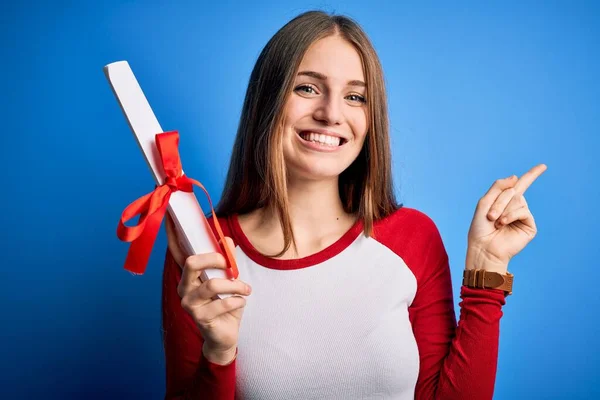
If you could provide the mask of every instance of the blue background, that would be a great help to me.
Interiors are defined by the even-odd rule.
[[[525,194],[539,228],[539,235],[511,262],[510,270],[516,274],[515,294],[507,299],[502,325],[495,399],[591,399],[600,397],[599,377],[598,272],[600,253],[598,244],[600,85],[600,8],[593,2],[421,2],[363,1],[263,2],[250,5],[235,1],[177,3],[131,1],[57,2],[53,4],[12,2],[0,5],[2,143],[0,147],[4,179],[2,187],[2,284],[1,373],[3,398],[163,398],[164,364],[160,336],[161,274],[166,238],[162,229],[145,275],[133,276],[122,268],[128,246],[116,238],[116,225],[126,204],[153,189],[151,176],[102,71],[104,64],[128,59],[164,130],[180,130],[184,170],[205,184],[216,202],[220,196],[248,77],[259,52],[276,30],[298,13],[315,7],[347,14],[358,20],[370,35],[383,62],[389,92],[395,179],[401,201],[430,215],[439,227],[450,257],[455,295],[460,287],[468,230],[476,202],[496,179],[523,173],[540,162],[549,168]]]

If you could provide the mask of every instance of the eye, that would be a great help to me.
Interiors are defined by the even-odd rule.
[[[302,92],[310,94],[316,94],[316,91],[314,87],[310,85],[300,85],[293,90],[297,92]]]
[[[350,101],[362,103],[366,103],[366,101],[365,97],[357,94],[352,94],[346,97],[346,98],[350,100]]]

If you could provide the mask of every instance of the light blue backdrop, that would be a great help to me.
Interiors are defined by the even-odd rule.
[[[2,304],[2,398],[97,398],[160,399],[164,391],[164,364],[160,338],[161,271],[166,238],[162,230],[145,275],[135,277],[122,269],[128,245],[118,240],[115,231],[123,207],[154,188],[151,177],[101,69],[106,63],[128,59],[164,130],[180,130],[184,170],[207,186],[215,202],[220,196],[247,80],[258,53],[275,31],[298,13],[315,7],[347,14],[361,22],[381,55],[389,91],[395,179],[401,201],[430,215],[440,229],[450,257],[456,295],[459,288],[464,261],[467,232],[476,202],[496,179],[524,172],[541,161],[550,167],[525,195],[538,223],[539,235],[509,266],[516,275],[515,292],[504,309],[495,399],[591,399],[600,397],[598,366],[600,362],[598,272],[600,253],[598,244],[600,85],[600,7],[594,2],[470,2],[294,1],[234,2],[165,2],[119,1],[74,2],[60,1],[53,4],[5,2],[0,7],[2,144],[0,148],[3,163],[1,300]]]

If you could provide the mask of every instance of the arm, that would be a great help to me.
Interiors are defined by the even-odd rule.
[[[163,337],[166,362],[166,389],[165,400],[186,399],[221,400],[233,400],[235,395],[235,359],[225,366],[209,362],[202,350],[203,346],[203,340],[193,319],[181,306],[181,299],[177,292],[177,287],[181,278],[181,270],[167,249],[163,271],[162,312]]]
[[[420,355],[420,370],[415,392],[415,399],[462,399],[492,399],[496,375],[499,337],[499,324],[502,313],[501,309],[505,302],[505,294],[500,290],[461,288],[460,319],[456,327],[451,279],[448,257],[438,231],[434,228],[434,232],[429,241],[422,272],[418,278],[418,288],[416,296],[409,309],[409,313]]]

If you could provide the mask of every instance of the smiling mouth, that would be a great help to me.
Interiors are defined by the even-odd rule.
[[[298,134],[302,140],[319,144],[326,146],[334,147],[338,147],[343,145],[348,142],[346,139],[338,137],[305,131],[298,133]]]

